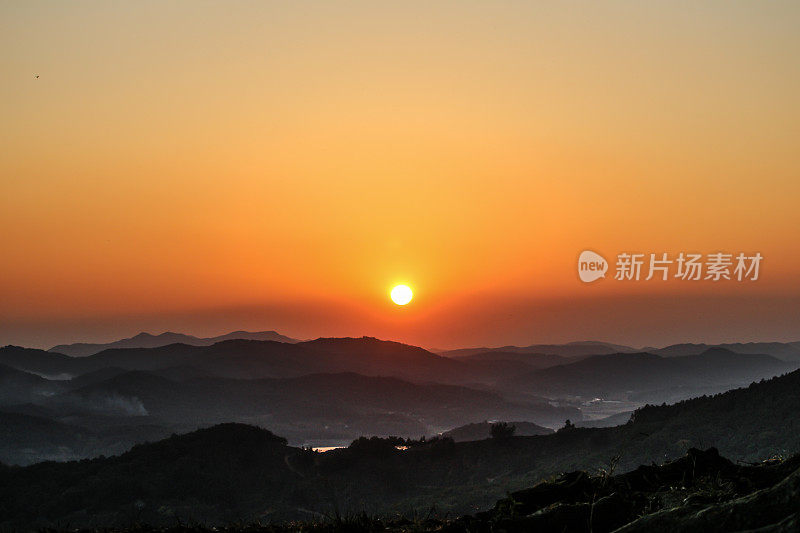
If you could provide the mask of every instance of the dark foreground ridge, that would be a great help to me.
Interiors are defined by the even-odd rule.
[[[497,502],[492,510],[454,519],[422,518],[411,520],[407,518],[381,519],[363,513],[343,517],[336,514],[309,520],[261,524],[257,523],[210,528],[200,525],[186,525],[179,522],[170,527],[154,528],[140,525],[103,531],[147,531],[180,532],[185,531],[346,532],[421,532],[436,531],[456,533],[539,532],[631,532],[664,533],[682,531],[721,531],[800,532],[800,455],[784,460],[773,460],[754,465],[736,464],[720,456],[715,447],[704,451],[691,448],[683,458],[660,465],[642,466],[629,473],[614,476],[610,471],[591,476],[583,471],[576,471],[516,492]]]
[[[766,531],[797,531],[800,526],[800,455],[784,462],[776,461],[755,466],[738,465],[720,456],[715,448],[702,451],[692,448],[684,457],[660,466],[641,466],[633,472],[615,476],[606,475],[592,476],[582,471],[572,472],[525,490],[515,492],[495,505],[493,510],[457,520],[453,526],[464,525],[454,530],[475,531],[541,531],[644,532],[653,533],[681,531],[740,531],[762,528]]]

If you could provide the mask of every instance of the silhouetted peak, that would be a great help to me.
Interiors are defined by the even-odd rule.
[[[187,434],[175,435],[162,441],[134,446],[126,455],[150,454],[154,453],[156,457],[173,456],[206,455],[211,454],[232,457],[256,453],[268,452],[277,448],[281,449],[287,445],[287,440],[274,434],[268,430],[252,425],[231,422],[200,429]]]
[[[247,339],[237,338],[232,338],[230,339],[221,340],[211,345],[212,348],[226,347],[230,348],[235,347],[250,347],[273,346],[282,344],[286,344],[278,341],[270,340]]]
[[[742,355],[729,349],[720,347],[712,347],[700,353],[699,355],[705,357],[712,356],[717,356],[736,357]]]
[[[160,334],[155,335],[147,332],[141,332],[135,336],[130,339],[132,340],[150,340],[172,338],[186,338],[191,337],[184,334],[172,332],[167,331]]]
[[[302,342],[301,344],[313,346],[324,346],[330,348],[340,347],[341,348],[351,349],[360,347],[365,348],[377,348],[375,347],[394,349],[405,349],[423,351],[427,351],[422,348],[415,346],[394,341],[382,340],[374,337],[366,336],[360,337],[321,337],[315,340]]]

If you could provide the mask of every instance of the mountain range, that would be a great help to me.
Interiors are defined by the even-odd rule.
[[[742,354],[721,348],[711,348],[697,355],[666,357],[649,353],[627,353],[590,356],[572,363],[532,370],[526,373],[513,376],[500,383],[502,389],[524,392],[533,390],[539,395],[549,397],[575,396],[619,400],[639,400],[643,402],[658,403],[677,400],[713,392],[719,392],[747,384],[762,378],[775,376],[799,368],[797,363],[783,361],[768,355]]]
[[[719,348],[742,354],[767,354],[786,361],[800,361],[800,342],[752,342],[750,343],[725,343],[713,345],[703,344],[694,344],[688,343],[671,345],[660,349],[654,349],[646,348],[642,350],[666,356],[675,356],[696,355],[712,348]]]
[[[670,345],[663,347],[645,347],[639,349],[629,346],[601,341],[576,341],[560,344],[536,344],[525,346],[508,345],[494,348],[485,347],[463,348],[447,350],[429,350],[439,355],[456,358],[467,357],[490,352],[501,352],[505,354],[531,354],[555,356],[571,358],[605,354],[646,352],[665,356],[682,356],[699,354],[711,348],[721,348],[744,354],[765,354],[789,361],[800,361],[800,342],[762,342],[709,344],[699,343],[683,343]],[[168,332],[155,335],[146,332],[142,332],[132,337],[106,343],[83,343],[63,344],[52,347],[49,351],[77,357],[92,355],[108,349],[117,348],[152,348],[175,344],[184,344],[196,346],[207,346],[227,340],[270,340],[279,342],[292,343],[299,341],[273,331],[248,332],[239,330],[214,337],[198,337],[182,333]]]
[[[578,425],[605,426],[627,420],[630,411],[647,403],[675,402],[690,397],[716,393],[795,370],[799,364],[764,354],[742,354],[715,347],[694,355],[672,356],[633,352],[570,356],[499,350],[447,357],[411,345],[367,338],[322,338],[311,341],[286,342],[239,339],[224,340],[208,346],[177,344],[147,348],[112,348],[79,358],[56,352],[8,346],[0,349],[0,417],[12,431],[0,450],[0,461],[25,464],[45,459],[81,458],[121,452],[137,443],[224,422],[248,423],[272,429],[296,445],[339,446],[361,435],[416,437],[445,432],[455,427],[501,419],[553,429],[568,419]],[[597,343],[575,343],[570,349],[597,348]],[[75,437],[61,439],[69,427]]]
[[[550,504],[566,505],[559,521],[591,509],[570,506],[565,488],[581,486],[581,473],[566,479],[551,476],[577,470],[613,472],[620,475],[618,489],[642,506],[640,479],[659,486],[658,507],[632,512],[633,519],[654,511],[685,505],[697,515],[706,505],[748,494],[779,482],[766,480],[772,471],[747,470],[747,479],[733,475],[731,464],[752,462],[778,454],[787,457],[800,450],[800,370],[711,397],[701,397],[667,406],[638,408],[627,424],[606,428],[583,428],[567,425],[552,434],[454,442],[446,437],[413,442],[400,439],[360,438],[346,448],[320,453],[287,445],[287,441],[264,429],[238,424],[224,424],[136,446],[119,456],[67,463],[42,463],[22,468],[0,467],[0,501],[4,501],[1,527],[44,527],[68,523],[73,527],[124,526],[136,521],[165,526],[178,521],[222,525],[235,521],[308,519],[336,511],[345,515],[367,509],[377,515],[392,515],[401,510],[437,508],[439,514],[455,515],[490,509],[501,513],[509,492],[520,505],[552,493]],[[673,474],[668,467],[638,466],[687,456],[687,460]],[[715,446],[734,462],[720,461],[715,450],[703,454],[691,448]],[[800,458],[787,461],[778,474],[786,476],[796,469]],[[717,465],[707,481],[691,481],[709,465]],[[592,489],[605,495],[610,473],[596,479],[604,484]],[[572,502],[592,501],[591,492]],[[556,486],[538,484],[549,478]],[[694,493],[692,505],[683,500]]]
[[[766,354],[785,361],[800,361],[800,342],[762,342],[707,344],[685,343],[670,345],[661,348],[649,347],[638,349],[628,346],[596,341],[581,341],[562,344],[537,344],[523,347],[517,346],[466,348],[450,350],[436,350],[441,355],[457,358],[472,357],[501,357],[487,355],[491,353],[502,354],[502,358],[508,358],[513,354],[517,354],[515,360],[525,360],[525,353],[539,357],[544,356],[572,358],[618,353],[640,353],[644,352],[668,357],[679,356],[696,355],[713,348],[720,348],[742,354]]]
[[[110,348],[89,356],[73,357],[54,352],[8,346],[0,349],[0,364],[50,377],[71,377],[109,367],[115,367],[131,370],[153,370],[179,366],[191,366],[210,375],[234,378],[290,377],[313,373],[354,371],[368,375],[427,376],[439,374],[456,377],[468,371],[468,366],[458,361],[436,355],[418,347],[366,337],[361,339],[343,338],[323,338],[312,341],[290,343],[239,339],[221,341],[209,346],[196,346],[185,344],[173,344],[151,348]]]
[[[142,332],[132,337],[108,343],[83,343],[63,344],[52,347],[47,351],[59,353],[75,357],[83,357],[92,355],[108,349],[121,348],[152,348],[176,344],[183,344],[195,346],[208,346],[222,341],[238,339],[293,343],[299,341],[272,331],[251,332],[243,331],[235,331],[230,333],[214,337],[202,338],[180,333],[168,332],[156,335]]]
[[[634,348],[627,346],[597,341],[578,341],[562,344],[536,344],[522,347],[509,345],[495,348],[480,347],[476,348],[464,348],[451,350],[437,351],[440,355],[457,358],[470,356],[487,352],[500,352],[526,354],[548,355],[566,357],[574,357],[618,353],[636,352]]]
[[[8,367],[0,367],[0,383],[16,385],[3,387],[4,395],[0,397],[0,427],[11,432],[0,437],[0,462],[26,464],[46,459],[82,458],[100,454],[118,453],[148,438],[229,421],[244,422],[272,428],[299,445],[343,445],[364,434],[418,436],[440,432],[457,425],[472,422],[476,417],[532,420],[555,427],[567,418],[581,419],[580,410],[574,407],[553,405],[544,399],[528,398],[523,401],[512,401],[493,391],[430,382],[416,383],[393,377],[366,376],[354,373],[313,374],[284,378],[236,379],[192,374],[193,369],[176,367],[146,371],[110,367],[85,374],[71,380],[49,380]],[[66,440],[61,438],[66,427],[74,429],[74,436]],[[2,447],[12,441],[14,446]]]

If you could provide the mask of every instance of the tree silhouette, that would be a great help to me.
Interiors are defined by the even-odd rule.
[[[505,422],[500,422],[491,425],[491,434],[492,438],[499,439],[508,438],[513,436],[516,429],[515,425],[510,425]]]
[[[577,427],[570,421],[572,420],[568,419],[565,422],[564,426],[558,430],[559,432],[563,431],[567,431],[575,429]]]

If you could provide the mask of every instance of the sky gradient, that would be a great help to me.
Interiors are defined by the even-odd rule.
[[[211,335],[234,329],[274,329],[296,338],[367,334],[436,348],[592,339],[643,345],[686,341],[800,340],[800,209],[800,61],[800,4],[793,2],[454,2],[385,4],[372,2],[25,2],[0,2],[0,107],[0,220],[4,253],[0,268],[0,343],[45,347],[62,342],[111,340],[146,330]],[[575,261],[586,248],[613,258],[618,252],[760,252],[764,257],[760,279],[755,283],[578,281]],[[415,300],[402,309],[389,302],[389,289],[402,281],[414,288]]]

